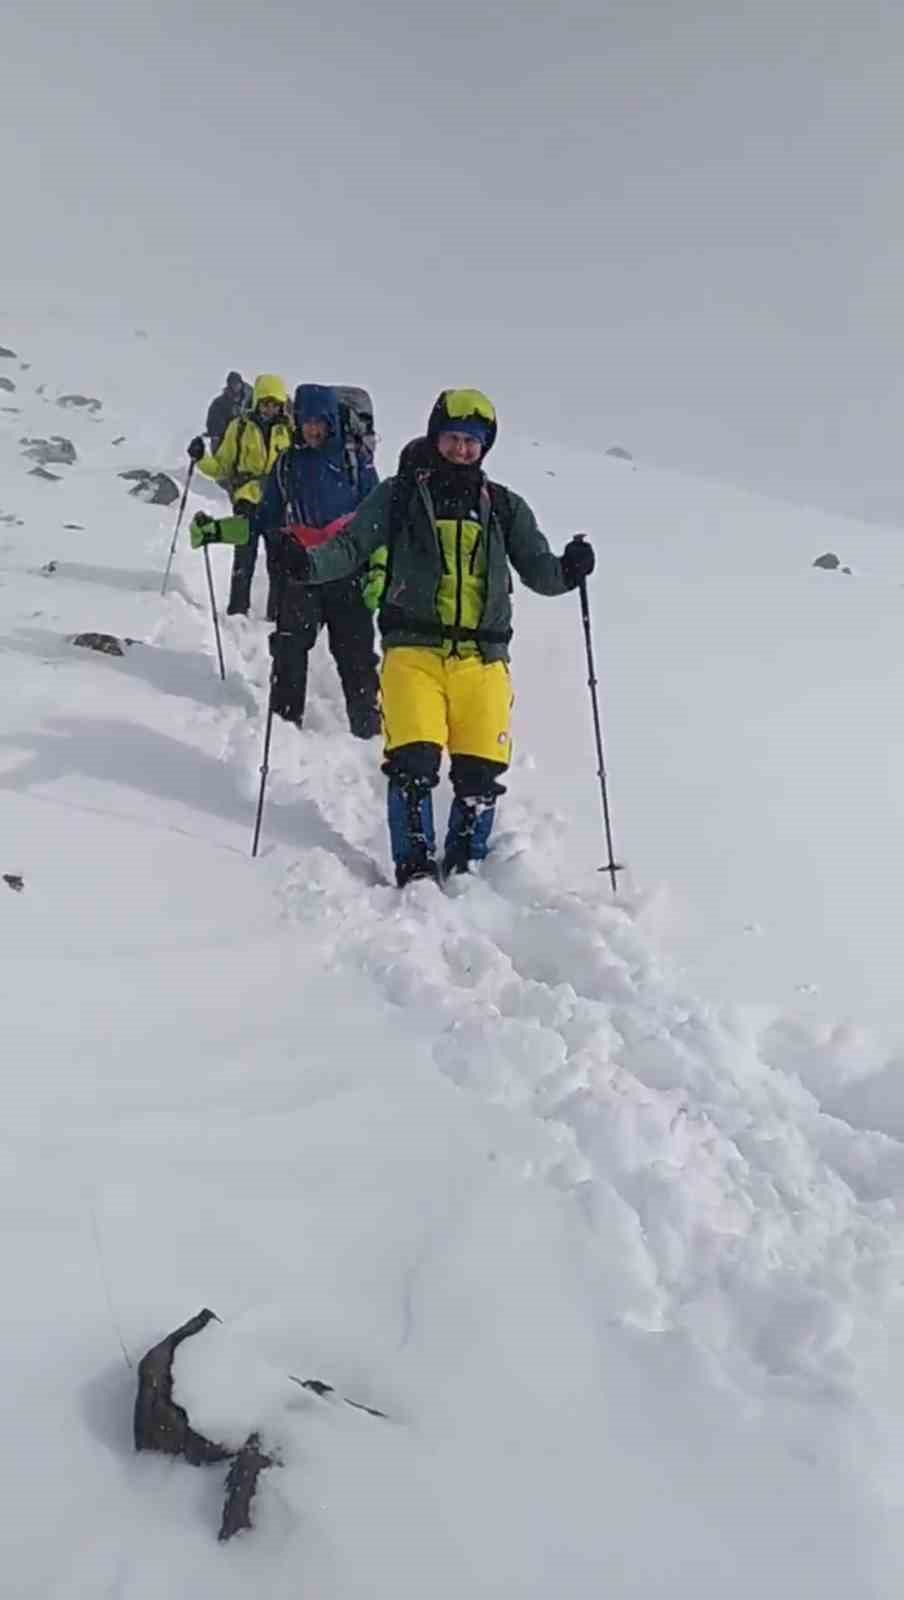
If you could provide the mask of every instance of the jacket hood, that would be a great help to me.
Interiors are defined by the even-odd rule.
[[[338,437],[340,431],[339,402],[337,390],[333,387],[310,384],[302,384],[296,388],[293,405],[295,421],[299,430],[302,423],[317,420],[326,420],[331,436]]]
[[[270,374],[264,374],[258,376],[255,380],[253,391],[252,408],[256,408],[262,400],[269,399],[275,400],[282,405],[288,405],[289,397],[287,386],[280,377]]]
[[[302,384],[297,387],[294,397],[293,408],[298,444],[302,445],[301,428],[303,423],[323,419],[329,428],[329,437],[319,453],[337,461],[341,456],[343,450],[338,393],[334,387],[311,384]]]
[[[469,418],[478,421],[487,428],[488,437],[481,456],[481,461],[488,454],[497,437],[497,423],[495,409],[492,403],[480,390],[443,390],[433,407],[428,424],[427,437],[434,446],[440,433],[444,431],[455,431],[456,423]]]

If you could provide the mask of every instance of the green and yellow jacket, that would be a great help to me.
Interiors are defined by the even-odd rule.
[[[261,500],[264,480],[281,453],[292,444],[293,430],[284,415],[265,423],[256,410],[261,400],[272,399],[284,406],[289,398],[284,384],[277,376],[263,375],[255,381],[251,413],[231,420],[216,451],[198,462],[198,471],[220,483],[227,490],[236,509],[240,509],[242,504],[256,506]]]
[[[511,566],[527,586],[539,594],[556,595],[569,591],[558,557],[553,554],[528,504],[519,496],[479,475],[471,502],[456,506],[456,515],[437,514],[428,470],[386,480],[364,501],[345,531],[328,544],[309,551],[312,583],[330,582],[366,568],[365,597],[377,613],[384,646],[416,645],[458,655],[479,653],[485,661],[507,660],[512,631]]]

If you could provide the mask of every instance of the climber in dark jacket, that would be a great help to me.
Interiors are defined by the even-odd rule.
[[[211,452],[215,454],[218,449],[230,421],[250,408],[252,396],[251,388],[237,371],[229,371],[223,391],[211,403],[207,413],[206,431],[210,439]]]
[[[373,619],[362,596],[359,574],[352,572],[338,581],[313,588],[292,575],[292,551],[321,547],[343,530],[355,510],[379,481],[368,449],[361,444],[350,453],[343,438],[338,397],[334,388],[304,383],[297,388],[294,399],[295,442],[273,468],[266,481],[256,523],[268,543],[274,570],[280,574],[276,603],[276,628],[269,643],[273,662],[271,688],[273,712],[301,728],[305,709],[309,655],[321,626],[326,626],[329,645],[342,683],[351,733],[369,739],[380,732]]]

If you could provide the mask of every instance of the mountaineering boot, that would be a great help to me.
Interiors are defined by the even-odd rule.
[[[250,607],[250,582],[246,582],[243,577],[237,581],[233,576],[227,608],[227,615],[247,615]]]
[[[432,783],[427,779],[404,773],[394,773],[388,787],[388,817],[391,845],[397,884],[400,888],[417,878],[438,879],[432,797]]]
[[[495,818],[496,793],[463,797],[456,795],[450,811],[442,865],[443,876],[466,873],[470,863],[485,860],[489,850],[489,840]]]

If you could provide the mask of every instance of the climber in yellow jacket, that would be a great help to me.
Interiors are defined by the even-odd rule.
[[[208,456],[201,436],[191,440],[187,453],[200,472],[222,485],[229,493],[235,513],[246,517],[251,532],[248,544],[234,547],[232,579],[228,609],[229,614],[247,615],[260,535],[256,526],[256,513],[261,499],[263,482],[279,456],[292,443],[292,430],[287,414],[289,395],[284,381],[276,375],[259,375],[254,384],[250,413],[231,420],[217,450]],[[276,612],[272,570],[267,616],[273,621]]]

